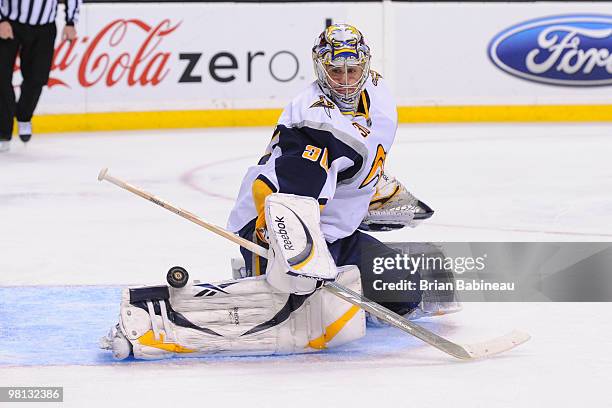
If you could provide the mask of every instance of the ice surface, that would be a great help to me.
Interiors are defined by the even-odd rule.
[[[159,362],[112,362],[109,354],[97,349],[97,341],[117,319],[119,288],[127,284],[161,284],[169,266],[183,265],[193,278],[212,281],[230,277],[229,257],[239,255],[236,246],[173,214],[108,183],[99,183],[96,178],[101,168],[223,227],[245,169],[257,161],[271,135],[271,128],[242,130],[225,129],[129,132],[37,136],[25,147],[16,139],[9,154],[0,155],[0,385],[56,385],[65,387],[64,407],[103,406],[125,407],[152,404],[219,406],[375,406],[428,407],[604,406],[611,403],[607,391],[612,358],[609,351],[611,305],[586,303],[466,304],[463,312],[422,323],[449,339],[474,343],[517,328],[531,333],[533,340],[511,352],[486,361],[461,363],[392,328],[369,328],[366,338],[341,348],[314,355],[236,358],[182,359]],[[401,126],[386,168],[437,211],[432,220],[416,229],[377,235],[387,241],[612,241],[612,125],[514,125],[487,125]]]

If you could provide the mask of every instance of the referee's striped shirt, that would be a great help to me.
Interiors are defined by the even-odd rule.
[[[0,0],[1,4],[0,9],[0,21],[10,20],[30,25],[42,25],[54,22],[56,18],[58,5],[58,0]],[[65,15],[66,25],[74,25],[78,19],[81,0],[66,0]]]

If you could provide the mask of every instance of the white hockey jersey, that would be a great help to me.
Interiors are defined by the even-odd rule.
[[[255,180],[264,181],[271,191],[314,197],[323,207],[321,214],[321,228],[327,241],[332,242],[350,235],[356,230],[367,213],[369,204],[395,136],[397,125],[397,110],[393,97],[379,74],[372,71],[361,96],[357,114],[343,114],[333,102],[325,96],[315,81],[286,106],[280,118],[264,155],[257,165],[249,168],[243,180],[237,200],[229,218],[227,228],[235,233],[259,216],[254,202],[252,188]]]

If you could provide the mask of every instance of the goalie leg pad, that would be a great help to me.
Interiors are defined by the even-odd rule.
[[[133,356],[140,359],[157,359],[175,356],[196,357],[211,355],[261,355],[311,352],[330,347],[334,347],[365,336],[365,316],[362,310],[325,291],[320,290],[308,295],[301,295],[282,293],[274,289],[262,278],[247,278],[211,284],[189,285],[181,289],[170,288],[166,286],[125,289],[122,295],[119,328],[121,335],[131,343]],[[338,282],[356,291],[361,292],[360,274],[357,266],[341,267]],[[126,358],[125,353],[117,352],[115,358]],[[108,345],[114,342],[102,342]]]

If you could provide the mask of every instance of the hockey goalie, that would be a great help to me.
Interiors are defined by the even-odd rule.
[[[399,252],[363,231],[387,231],[415,225],[432,216],[433,210],[415,197],[395,178],[384,173],[384,164],[395,137],[397,114],[395,103],[381,76],[370,69],[370,50],[359,30],[348,24],[334,24],[320,34],[312,50],[312,58],[317,79],[285,107],[264,154],[256,165],[248,169],[227,225],[227,229],[266,248],[267,260],[241,247],[242,259],[232,261],[234,279],[215,283],[194,282],[180,287],[159,286],[125,289],[122,295],[119,321],[102,340],[101,347],[111,350],[117,359],[132,356],[143,359],[220,354],[241,355],[312,352],[341,345],[365,336],[366,318],[364,311],[320,288],[325,282],[336,281],[399,314],[411,319],[454,312],[461,308],[454,294],[424,293],[417,287],[411,290],[378,290],[375,280],[387,283],[416,282],[433,274],[439,279],[453,279],[451,271],[406,270],[394,267],[374,272],[373,265],[376,258],[394,258]],[[431,256],[443,256],[434,245],[421,244],[408,249]],[[372,323],[381,324],[375,318],[367,316]]]

